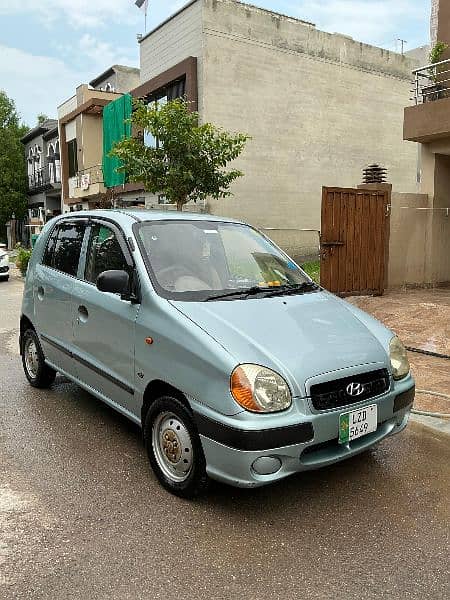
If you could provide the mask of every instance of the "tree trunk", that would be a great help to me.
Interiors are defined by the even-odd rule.
[[[183,211],[183,207],[186,202],[186,197],[179,199],[176,201],[177,209],[178,212],[182,212]]]

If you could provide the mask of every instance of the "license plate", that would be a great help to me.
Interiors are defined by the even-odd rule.
[[[340,414],[339,431],[339,444],[346,444],[354,440],[364,436],[377,430],[377,405],[372,405],[344,414]]]

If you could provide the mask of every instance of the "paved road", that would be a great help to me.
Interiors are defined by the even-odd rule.
[[[267,600],[388,598],[432,600],[449,597],[448,551],[450,439],[414,424],[404,434],[388,440],[369,453],[321,471],[299,475],[273,487],[250,492],[214,485],[208,497],[192,503],[174,498],[160,488],[148,467],[137,428],[61,377],[50,391],[34,391],[26,384],[20,368],[15,340],[21,283],[0,284],[0,595],[1,599],[76,600],[155,599]]]

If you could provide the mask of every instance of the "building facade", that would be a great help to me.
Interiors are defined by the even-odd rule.
[[[244,219],[259,227],[271,229],[271,235],[296,257],[317,253],[321,206],[321,189],[323,185],[348,187],[360,183],[362,169],[370,163],[380,163],[387,167],[394,189],[414,193],[417,188],[417,152],[414,144],[403,140],[402,129],[403,109],[410,94],[411,71],[419,64],[411,58],[358,42],[346,36],[319,31],[313,24],[232,0],[194,0],[140,40],[141,86],[132,92],[136,97],[153,98],[181,85],[192,106],[198,109],[202,122],[212,122],[229,130],[249,133],[251,140],[236,164],[246,175],[233,186],[234,197],[209,201],[207,208],[210,212]],[[156,198],[146,195],[146,204],[153,207]]]
[[[425,64],[414,72],[415,80],[413,105],[406,108],[404,114],[404,139],[410,141],[417,142],[419,155],[418,182],[419,190],[427,199],[420,208],[421,214],[421,228],[426,234],[426,246],[423,253],[426,266],[426,282],[433,284],[450,282],[450,101],[450,51],[447,50],[437,65]],[[450,47],[450,2],[442,0],[433,2],[431,28],[434,41],[444,42]]]
[[[63,212],[93,208],[107,202],[106,197],[107,191],[104,185],[102,168],[103,148],[103,136],[102,115],[104,107],[135,87],[139,81],[139,69],[115,65],[89,83],[78,86],[74,95],[58,107],[58,114],[61,150],[61,171]]]
[[[28,183],[28,226],[30,230],[30,235],[38,233],[49,219],[61,213],[61,178],[60,145],[57,120],[47,119],[29,132],[22,139],[26,159]]]

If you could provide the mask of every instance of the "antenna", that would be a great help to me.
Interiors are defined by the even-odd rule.
[[[143,6],[144,8],[144,16],[145,14],[144,21],[144,33],[146,33],[147,29],[147,20],[148,4],[148,0],[135,0],[135,4],[140,10]]]

